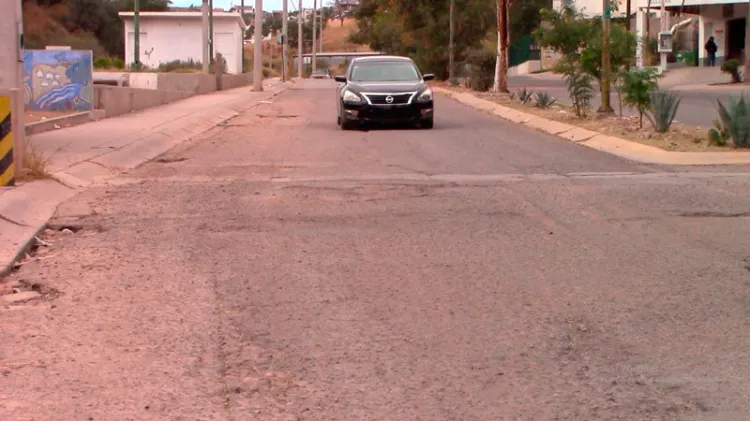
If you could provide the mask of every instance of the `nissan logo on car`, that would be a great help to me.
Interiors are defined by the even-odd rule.
[[[385,100],[388,104],[392,104],[394,102],[394,98],[390,95],[386,97]]]

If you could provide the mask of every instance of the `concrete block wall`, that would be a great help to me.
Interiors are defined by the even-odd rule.
[[[94,85],[94,107],[105,111],[107,117],[112,117],[181,100],[196,95],[207,94],[217,91],[217,83],[216,76],[211,74],[191,73],[182,74],[176,73],[129,73],[126,87],[103,85]],[[227,74],[222,75],[221,89],[225,90],[249,85],[254,81],[251,72],[237,75]]]
[[[106,86],[97,85],[94,91],[94,103],[96,108],[104,111],[107,118],[113,117],[177,101],[188,98],[195,94],[188,92],[154,90],[150,89],[142,89],[127,87]]]

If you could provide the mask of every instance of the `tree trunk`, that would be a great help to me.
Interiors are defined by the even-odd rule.
[[[509,12],[511,0],[497,0],[497,33],[498,37],[497,50],[497,56],[493,92],[508,92],[507,76],[508,66],[508,24]]]

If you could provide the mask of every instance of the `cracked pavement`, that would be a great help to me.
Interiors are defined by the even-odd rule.
[[[0,420],[458,420],[741,420],[750,412],[750,352],[750,166],[678,168],[639,165],[511,124],[439,96],[435,130],[385,129],[345,132],[336,127],[333,85],[312,80],[242,114],[145,165],[68,200],[59,210],[42,248],[1,286],[39,291],[38,298],[0,309]]]

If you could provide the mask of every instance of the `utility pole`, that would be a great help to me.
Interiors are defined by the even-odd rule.
[[[288,41],[288,0],[283,0],[283,16],[282,39],[282,81],[286,83],[288,75],[287,77],[288,66],[287,62],[288,58],[288,47],[287,49]]]
[[[303,7],[302,0],[299,0],[298,13],[297,17],[298,27],[298,76],[299,79],[302,79],[303,75],[303,54],[304,50],[303,43]]]
[[[611,15],[610,0],[603,0],[602,29],[602,62],[601,71],[602,75],[601,88],[601,93],[602,101],[598,113],[604,115],[614,113],[610,99],[611,79],[610,44],[610,21]]]
[[[316,18],[317,12],[317,0],[313,0],[312,28],[312,71],[316,70],[316,28],[317,16]]]
[[[209,0],[203,0],[202,5],[202,71],[205,73],[209,73],[210,69],[209,66],[210,62],[209,45],[210,41],[209,36]]]
[[[319,52],[323,54],[323,19],[324,9],[322,0],[321,1],[321,7],[319,15],[320,26],[319,27]]]
[[[263,7],[262,0],[255,0],[254,33],[254,49],[253,71],[254,91],[263,91],[262,83],[263,79],[262,66],[263,40],[262,32],[263,16]]]
[[[214,28],[213,13],[213,0],[209,0],[209,36],[210,40],[209,45],[209,62],[213,62],[214,58],[214,31],[213,26]]]
[[[245,65],[245,42],[244,44],[246,33],[244,29],[243,30],[242,36],[241,59],[241,73],[244,73]],[[246,24],[244,15],[245,5],[245,0],[241,0],[241,11],[240,13],[243,24],[243,28]]]
[[[140,70],[140,15],[139,17],[140,9],[140,0],[134,0],[134,56],[133,56],[135,67]]]
[[[660,19],[661,27],[661,32],[664,32],[668,30],[668,25],[666,7],[666,0],[661,0],[660,10],[661,14],[661,21]],[[660,65],[663,73],[667,68],[667,53],[663,51],[660,55]],[[660,41],[661,36],[660,34],[659,41]]]
[[[24,111],[25,107],[23,81],[23,31],[22,0],[4,1],[5,6],[0,17],[0,57],[4,57],[0,62],[0,100],[3,104],[0,108],[0,118],[5,118],[9,113],[11,125],[9,133],[0,133],[0,148],[4,150],[0,155],[0,185],[12,185],[23,176],[25,148],[26,144],[25,137]],[[12,164],[14,170],[13,174],[9,171]]]
[[[449,43],[449,80],[452,85],[456,84],[454,64],[454,37],[455,25],[454,16],[455,0],[449,0],[449,18],[450,22]]]
[[[626,0],[626,8],[627,28],[628,32],[632,32],[631,17],[631,10],[632,6],[631,4],[631,0]]]

